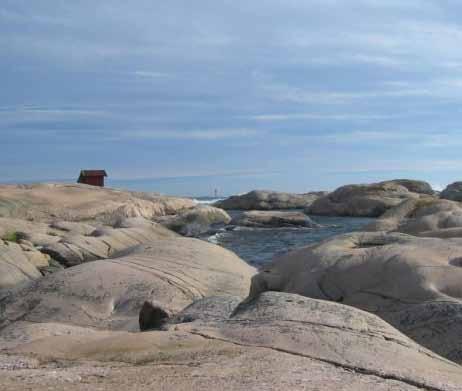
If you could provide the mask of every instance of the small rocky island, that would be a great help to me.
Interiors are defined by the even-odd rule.
[[[213,206],[198,206],[192,199],[69,184],[1,185],[0,193],[0,388],[6,390],[90,389],[233,390],[331,390],[366,391],[405,390],[460,391],[462,382],[462,185],[455,182],[439,195],[425,182],[403,179],[377,183],[344,186],[334,191],[299,194],[258,191],[220,201]],[[306,230],[307,234],[318,227],[312,216],[376,217],[360,232],[347,233],[283,254],[258,271],[232,252],[197,237],[218,227],[290,228]],[[238,216],[230,216],[235,209],[242,211]]]

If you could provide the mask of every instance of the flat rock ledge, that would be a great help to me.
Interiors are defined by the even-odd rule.
[[[86,222],[95,221],[109,225],[113,225],[120,219],[136,217],[141,217],[150,220],[156,217],[177,213],[181,210],[194,207],[196,203],[190,199],[166,196],[155,193],[134,192],[79,184],[58,184],[41,183],[29,185],[0,185],[0,217],[5,217],[36,221],[49,222],[56,220]]]
[[[129,390],[148,388],[167,390],[198,390],[209,389],[232,390],[297,390],[316,389],[330,391],[341,389],[347,391],[393,390],[406,391],[428,390],[437,391],[459,391],[462,380],[461,367],[423,348],[374,315],[340,304],[312,299],[293,294],[267,292],[237,306],[232,313],[214,312],[219,299],[215,298],[212,304],[204,302],[195,308],[184,310],[194,318],[186,323],[173,323],[164,330],[139,333],[100,331],[44,337],[27,342],[6,350],[7,356],[0,356],[0,373],[3,388],[11,391],[22,390],[25,384],[35,390],[42,391],[51,386],[80,390],[96,387],[102,391],[111,390],[116,386]],[[209,309],[207,318],[196,316],[201,307]]]

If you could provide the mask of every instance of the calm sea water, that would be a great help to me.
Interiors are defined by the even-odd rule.
[[[247,262],[258,267],[270,262],[276,256],[282,254],[299,247],[318,242],[336,235],[359,230],[374,219],[364,218],[328,217],[310,216],[313,220],[324,226],[315,229],[295,228],[264,229],[244,228],[238,228],[232,231],[226,231],[224,230],[206,238],[210,242],[220,245],[234,252]],[[231,211],[230,215],[241,213],[236,211]]]

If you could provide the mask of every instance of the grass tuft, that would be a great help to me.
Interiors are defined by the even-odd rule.
[[[19,239],[18,234],[17,232],[9,232],[11,233],[7,233],[4,237],[1,238],[5,241],[7,241],[17,243]]]

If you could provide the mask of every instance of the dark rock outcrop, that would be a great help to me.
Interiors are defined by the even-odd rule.
[[[462,182],[454,182],[446,187],[440,194],[440,198],[459,202],[462,202]]]
[[[315,222],[302,212],[282,211],[247,211],[249,212],[244,212],[231,220],[231,225],[251,227],[266,228],[289,227],[314,228],[320,227],[320,225]]]
[[[245,194],[233,196],[214,204],[214,206],[227,210],[266,210],[289,209],[303,209],[308,207],[317,199],[327,193],[321,192],[317,192],[301,194],[288,193],[260,190],[255,190]]]

